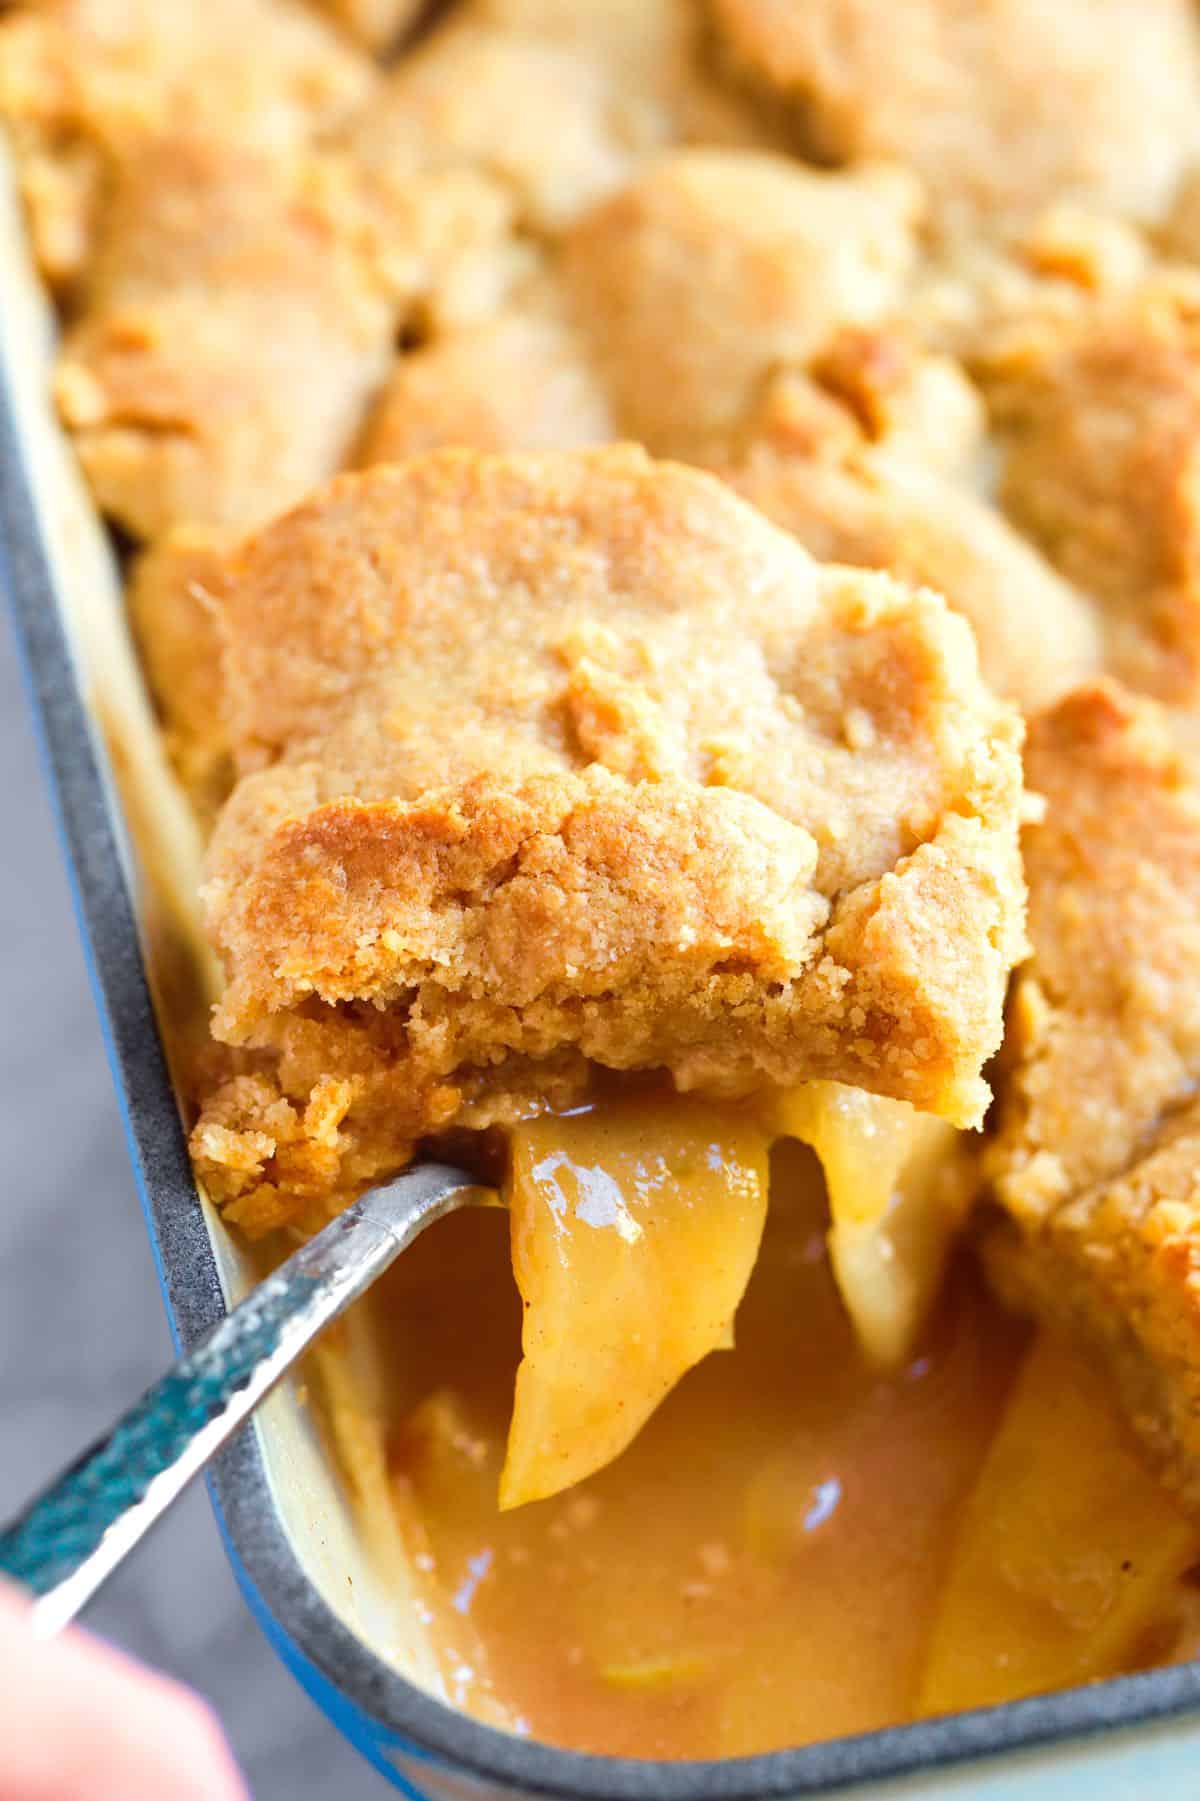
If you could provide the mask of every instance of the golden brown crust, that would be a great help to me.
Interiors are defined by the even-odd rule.
[[[1100,668],[1101,644],[1093,606],[1058,577],[1043,559],[968,484],[983,441],[980,402],[954,362],[920,353],[892,329],[841,332],[804,374],[793,371],[770,382],[761,404],[707,464],[820,560],[881,569],[942,594],[973,626],[985,680],[1026,709],[1043,705]]]
[[[1200,1505],[1200,1103],[1188,1100],[1125,1170],[1093,1186],[1036,1223],[1008,1219],[994,1225],[983,1241],[989,1273],[1008,1302],[1075,1332],[1100,1356],[1139,1435],[1192,1506]]]
[[[354,38],[373,51],[387,51],[399,44],[430,9],[430,0],[320,0],[323,9]]]
[[[427,173],[467,167],[491,175],[510,191],[521,223],[540,231],[555,232],[628,178],[635,156],[653,148],[667,136],[667,123],[623,104],[621,86],[600,59],[580,49],[477,25],[469,19],[454,19],[398,64],[355,125],[350,141],[356,156],[394,183]]]
[[[120,172],[77,322],[67,334],[56,377],[57,402],[100,507],[138,537],[151,538],[180,523],[234,529],[270,516],[340,464],[354,436],[368,395],[387,369],[395,309],[377,270],[371,221],[342,162],[319,153],[280,153],[174,137],[157,141]]]
[[[999,1195],[1019,1218],[1037,1220],[1073,1195],[1124,1168],[1148,1141],[1165,1113],[1188,1092],[1200,1063],[1200,776],[1192,759],[1180,752],[1167,711],[1106,681],[1084,688],[1032,724],[1025,755],[1029,787],[1046,799],[1046,818],[1025,833],[1024,858],[1030,889],[1030,934],[1035,954],[1017,977],[1005,1054],[1009,1064],[992,1167]]]
[[[783,109],[802,152],[834,165],[882,156],[907,162],[928,184],[939,224],[948,231],[987,229],[1061,199],[1084,199],[1102,209],[1155,217],[1170,200],[1173,185],[1196,151],[1200,72],[1200,30],[1190,0],[988,0],[965,7],[956,0],[905,0],[882,15],[874,0],[705,0],[716,51],[736,76]]]
[[[220,637],[216,614],[217,599],[223,586],[223,561],[228,539],[207,529],[182,527],[144,551],[132,563],[125,595],[141,661],[163,724],[166,745],[176,771],[203,823],[210,824],[231,789],[233,777],[232,753],[225,721]]]
[[[620,97],[621,111],[640,141],[653,145],[677,142],[751,146],[772,143],[777,134],[760,109],[713,76],[704,53],[703,22],[694,0],[465,0],[467,17],[520,39],[564,48],[597,64]]]
[[[916,253],[917,187],[900,171],[874,170],[841,177],[813,172],[767,153],[696,150],[664,156],[578,225],[564,246],[563,271],[577,313],[611,393],[622,428],[658,454],[689,456],[736,425],[754,402],[766,377],[779,365],[805,364],[845,326],[873,324],[896,303]]]
[[[999,1087],[999,1125],[986,1161],[1002,1216],[984,1236],[991,1273],[1009,1300],[1081,1335],[1107,1363],[1135,1426],[1195,1501],[1200,1496],[1200,1106],[1193,1097],[1200,1066],[1200,764],[1177,748],[1176,722],[1167,710],[1108,681],[1083,689],[1031,724],[1026,779],[1045,798],[1045,820],[1028,828],[1024,848],[1033,957],[1016,975]]]
[[[985,1091],[978,1071],[997,1040],[1003,983],[1021,945],[1017,720],[979,684],[968,635],[935,598],[916,596],[883,578],[824,571],[710,478],[617,449],[537,458],[442,453],[339,481],[247,545],[233,561],[224,609],[235,738],[247,770],[214,837],[207,901],[210,929],[231,977],[216,1028],[229,1041],[289,1054],[293,1032],[342,1032],[377,1103],[382,1080],[410,1136],[464,1118],[502,1115],[513,1067],[667,1067],[681,1085],[730,1091],[817,1074],[857,1082],[963,1119],[977,1119]]]
[[[168,5],[159,0],[43,0],[0,21],[0,118],[8,124],[19,158],[35,248],[48,278],[60,285],[78,278],[89,260],[103,192],[115,166],[150,155],[149,144],[165,132],[279,150],[297,147],[332,127],[365,97],[375,78],[373,67],[299,0],[204,0],[204,4]]]
[[[396,337],[429,340],[445,332],[472,327],[493,317],[537,271],[537,252],[516,229],[516,207],[510,192],[492,176],[467,166],[445,168],[418,176],[398,175],[384,167],[351,160],[356,197],[369,221],[372,256],[383,282],[400,311],[402,326]]]
[[[1111,665],[1128,683],[1169,700],[1191,703],[1200,693],[1200,505],[1197,500],[1200,459],[1200,293],[1178,282],[1147,283],[1128,296],[1062,324],[1011,333],[1003,353],[993,357],[989,378],[998,417],[1007,430],[1001,497],[1015,522],[1046,550],[1066,576],[1102,603]]]
[[[400,356],[370,415],[354,460],[357,467],[398,460],[432,449],[458,445],[485,450],[574,448],[608,441],[617,436],[608,402],[574,332],[551,313],[511,309],[474,328],[443,336],[425,348]]]

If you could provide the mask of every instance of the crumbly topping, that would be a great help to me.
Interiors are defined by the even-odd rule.
[[[217,601],[222,589],[225,536],[200,527],[181,527],[142,552],[132,563],[126,589],[127,605],[142,664],[164,728],[165,741],[176,771],[203,822],[210,825],[233,783],[232,757],[225,718]]]
[[[341,161],[324,153],[286,153],[173,136],[153,142],[136,161],[122,166],[104,216],[77,321],[67,334],[55,384],[59,406],[100,507],[138,537],[153,537],[176,525],[238,528],[272,515],[341,463],[355,434],[366,397],[382,376],[390,356],[395,309],[374,261],[372,224]]]
[[[906,0],[883,15],[874,0],[704,0],[715,52],[728,68],[785,118],[801,153],[828,165],[892,156],[912,165],[928,186],[942,232],[986,231],[1064,199],[1082,200],[1118,213],[1153,216],[1169,201],[1173,184],[1197,151],[1197,108],[1200,101],[1200,28],[1189,0],[988,0],[965,7],[956,0]]]
[[[577,226],[564,248],[564,269],[571,299],[609,383],[622,429],[659,454],[689,456],[740,421],[774,368],[808,360],[844,326],[874,324],[898,303],[915,258],[920,189],[898,169],[835,175],[804,170],[782,157],[752,152],[694,150],[663,157]]]
[[[354,460],[359,467],[401,460],[425,450],[466,445],[482,450],[577,448],[605,442],[618,436],[608,399],[577,334],[555,310],[524,306],[507,310],[475,326],[434,340],[427,346],[397,359],[390,377],[373,406]]]
[[[1200,692],[1200,505],[1196,495],[1200,462],[1200,286],[1147,282],[1115,301],[1056,326],[1011,333],[991,359],[989,383],[1005,446],[1000,494],[1010,515],[1076,585],[1101,602],[1111,665],[1133,685],[1171,700],[1192,703]]]
[[[991,1166],[1001,1198],[1019,1217],[1037,1220],[1084,1189],[1128,1166],[1154,1134],[1164,1116],[1187,1096],[1200,1068],[1200,772],[1192,756],[1180,750],[1168,711],[1106,682],[1083,688],[1032,724],[1026,751],[1027,782],[1045,800],[1044,820],[1027,828],[1024,844],[1033,955],[1017,977],[1011,1010],[999,1132]]]
[[[996,1043],[1005,976],[1021,947],[1021,881],[1015,853],[1020,784],[1016,720],[979,683],[968,633],[939,603],[878,576],[826,573],[713,480],[621,449],[571,456],[494,458],[447,453],[340,481],[246,545],[231,566],[224,609],[233,732],[246,772],[214,837],[207,900],[210,928],[230,972],[217,1033],[244,1047],[285,1043],[290,1020],[338,1020],[363,1055],[380,1018],[390,1020],[389,1076],[418,1132],[426,1093],[443,1109],[460,1076],[502,1092],[506,1061],[576,1054],[611,1068],[667,1067],[682,1086],[732,1091],[819,1074],[858,1082],[970,1121],[986,1097],[979,1070]]]
[[[999,1214],[984,1239],[990,1270],[1009,1300],[1081,1335],[1108,1366],[1135,1426],[1194,1501],[1200,1464],[1200,1109],[1194,1097],[1200,1066],[1200,767],[1170,711],[1108,682],[1081,690],[1032,725],[1027,752],[1027,777],[1045,799],[1045,818],[1028,828],[1025,845],[1033,957],[1017,975],[1001,1067],[998,1132],[987,1157]]]
[[[20,159],[34,242],[50,280],[62,286],[80,276],[89,258],[104,189],[115,165],[146,158],[150,143],[168,131],[212,142],[281,150],[299,147],[330,130],[361,101],[377,78],[371,63],[299,0],[203,0],[203,4],[164,4],[162,0],[40,0],[0,20],[0,114],[10,129]]]
[[[985,1261],[998,1289],[1012,1304],[1076,1333],[1099,1359],[1113,1381],[1131,1421],[1169,1479],[1193,1508],[1200,1503],[1200,1103],[1187,1099],[1133,1157],[1129,1166],[1094,1184],[1043,1217],[1008,1216],[994,1223],[984,1239]]]
[[[0,19],[0,101],[41,267],[65,304],[56,400],[100,507],[141,544],[128,587],[132,618],[178,772],[207,823],[240,775],[214,838],[207,910],[230,977],[192,1149],[211,1191],[245,1233],[317,1225],[344,1194],[402,1164],[425,1133],[489,1127],[580,1099],[598,1067],[669,1069],[678,1084],[723,1092],[821,1074],[974,1120],[1021,931],[1018,726],[995,692],[1035,716],[1028,754],[1033,957],[1014,983],[991,1168],[998,1217],[988,1253],[1005,1290],[1102,1346],[1144,1431],[1165,1451],[1196,1458],[1194,1084],[1200,1050],[1196,764],[1200,637],[1193,496],[1200,403],[1200,23],[1190,0],[912,0],[881,15],[873,0],[459,0],[393,56],[422,9],[412,0],[35,0]],[[722,482],[622,451],[564,454],[624,435],[713,471]],[[547,458],[423,454],[450,445]]]

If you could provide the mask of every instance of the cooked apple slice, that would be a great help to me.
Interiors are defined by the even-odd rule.
[[[631,1097],[581,1113],[529,1121],[513,1130],[509,1195],[514,1272],[525,1303],[523,1349],[500,1495],[503,1509],[548,1496],[583,1479],[621,1453],[682,1375],[712,1350],[731,1347],[734,1316],[754,1265],[766,1212],[768,1134],[743,1114],[680,1097]]]
[[[1200,1529],[1183,1517],[1142,1459],[1099,1376],[1078,1351],[1049,1336],[1040,1336],[1026,1360],[963,1516],[929,1650],[920,1695],[920,1711],[927,1715],[1001,1702],[1117,1673],[1135,1660],[1138,1641],[1152,1628],[1172,1582],[1200,1552]]]
[[[779,1104],[778,1129],[809,1143],[823,1165],[830,1205],[829,1254],[839,1288],[863,1349],[877,1362],[894,1365],[907,1355],[939,1286],[947,1252],[968,1198],[969,1182],[960,1149],[962,1135],[945,1121],[919,1112],[909,1104],[831,1081],[814,1081],[789,1092]]]

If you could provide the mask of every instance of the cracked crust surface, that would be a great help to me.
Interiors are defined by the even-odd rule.
[[[1149,283],[1073,320],[1012,333],[988,371],[1004,445],[1001,497],[1011,517],[1080,589],[1097,598],[1105,622],[1109,665],[1133,686],[1174,702],[1192,704],[1200,697],[1200,293],[1194,282]]]
[[[450,334],[398,359],[372,410],[355,457],[356,466],[398,461],[427,450],[455,446],[495,451],[510,449],[568,449],[607,442],[618,436],[607,397],[573,329],[553,312],[514,308],[474,327]]]
[[[1167,710],[1108,681],[1080,690],[1030,726],[1026,779],[1046,799],[1045,819],[1027,830],[1024,857],[1030,891],[1031,960],[1017,974],[1002,1065],[999,1128],[988,1158],[994,1193],[1005,1217],[986,1240],[990,1267],[1007,1298],[1075,1329],[1107,1358],[1135,1424],[1195,1493],[1200,1435],[1200,1108],[1193,1097],[1200,1066],[1200,766],[1178,747],[1175,720]]]
[[[842,176],[810,171],[766,152],[695,150],[664,156],[578,225],[564,246],[563,269],[569,295],[611,393],[622,428],[657,454],[689,457],[740,422],[775,366],[807,362],[842,326],[873,325],[897,303],[915,258],[919,191],[903,171],[882,169]]]
[[[1200,1103],[1189,1101],[1167,1121],[1129,1167],[1083,1191],[1033,1228],[1008,1220],[994,1227],[984,1240],[985,1261],[996,1287],[1009,1303],[1075,1333],[1103,1362],[1130,1420],[1169,1481],[1193,1508],[1200,1504]]]
[[[123,171],[112,198],[79,317],[66,336],[54,383],[58,405],[100,508],[138,537],[153,538],[178,523],[235,529],[269,517],[339,465],[357,429],[367,399],[390,363],[394,308],[374,261],[371,221],[342,162],[319,153],[282,153],[173,137],[158,141]]]
[[[510,190],[518,218],[533,230],[554,233],[626,180],[637,155],[653,149],[668,136],[668,122],[625,101],[618,75],[585,49],[455,19],[397,65],[354,127],[350,141],[355,154],[395,183],[426,172],[467,167],[487,173]]]
[[[1170,713],[1108,681],[1083,688],[1031,724],[1025,759],[1029,787],[1046,800],[1046,818],[1025,832],[1024,859],[1030,890],[1031,961],[1017,975],[1006,1055],[1010,1059],[994,1161],[998,1191],[1013,1211],[1033,1217],[1128,1164],[1168,1110],[1185,1095],[1200,1065],[1200,775],[1191,756],[1179,749]]]
[[[1021,945],[1018,720],[980,684],[968,632],[940,603],[879,576],[823,569],[713,479],[621,449],[539,458],[443,453],[338,481],[244,547],[231,564],[224,611],[234,737],[245,772],[213,839],[207,901],[210,932],[229,969],[217,1034],[301,1069],[318,1042],[325,1073],[358,1082],[365,1109],[388,1114],[393,1143],[455,1120],[500,1117],[537,1071],[579,1084],[589,1062],[619,1069],[666,1067],[680,1085],[730,1092],[822,1074],[904,1097],[964,1122],[977,1119],[987,1094],[979,1070],[998,1040],[1003,984]]]
[[[888,9],[885,29],[877,0],[705,0],[716,53],[734,75],[780,108],[802,153],[833,165],[886,156],[911,165],[928,185],[938,225],[950,233],[990,229],[1062,199],[1083,200],[1101,209],[1154,218],[1169,203],[1172,188],[1197,150],[1197,106],[1200,101],[1200,27],[1191,0],[988,0],[965,7],[960,0],[910,0]]]
[[[221,645],[216,610],[224,579],[223,560],[229,541],[223,534],[196,527],[180,527],[143,551],[133,560],[126,586],[126,602],[140,657],[163,727],[167,751],[203,825],[210,825],[233,784],[232,755],[224,715]]]
[[[59,286],[75,280],[87,266],[107,184],[119,165],[148,156],[151,143],[165,132],[263,148],[295,149],[334,128],[365,96],[377,78],[371,64],[300,0],[203,0],[203,4],[164,4],[162,0],[45,0],[0,19],[0,110],[14,139],[35,249],[46,277]]]

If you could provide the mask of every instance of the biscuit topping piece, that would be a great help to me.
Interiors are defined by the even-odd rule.
[[[1019,722],[979,681],[969,631],[936,599],[879,576],[823,569],[715,480],[623,449],[539,457],[445,453],[339,480],[250,542],[230,566],[224,607],[232,729],[245,773],[215,833],[207,898],[209,927],[230,974],[216,1029],[228,1042],[280,1051],[285,1086],[319,1055],[396,1134],[501,1116],[550,1082],[578,1090],[591,1066],[667,1069],[680,1087],[729,1094],[821,1076],[861,1085],[973,1125],[988,1097],[979,1069],[998,1042],[1003,987],[1022,944]]]
[[[641,120],[622,107],[620,87],[596,58],[566,47],[456,20],[399,63],[354,129],[353,140],[358,155],[392,179],[409,179],[424,172],[467,167],[491,174],[512,189],[521,220],[536,230],[552,232],[625,180],[635,150],[652,148],[660,133],[652,119]]]
[[[1200,1064],[1200,780],[1190,758],[1178,752],[1166,711],[1105,681],[1082,689],[1032,724],[1026,752],[1027,782],[1046,801],[1046,817],[1025,835],[1025,865],[1030,887],[1030,934],[1035,953],[1017,979],[1007,1053],[1017,1059],[1007,1079],[996,1158],[1001,1196],[1022,1213],[1039,1214],[1130,1163],[1167,1113],[1187,1092]]]
[[[177,524],[236,528],[260,522],[338,467],[353,440],[367,396],[391,362],[394,304],[376,267],[373,223],[345,165],[325,152],[288,153],[169,136],[147,145],[142,156],[123,168],[105,215],[78,322],[67,335],[56,378],[57,403],[100,507],[138,537],[153,537]]]
[[[688,456],[741,421],[768,376],[780,365],[803,364],[833,339],[838,327],[872,324],[894,308],[915,258],[920,196],[919,185],[899,169],[868,169],[843,176],[810,171],[768,153],[694,150],[659,158],[615,197],[586,217],[567,240],[563,263],[569,291],[610,385],[621,426],[658,454]]]
[[[784,107],[799,148],[817,160],[835,164],[890,156],[910,164],[928,184],[943,228],[992,227],[1005,217],[1026,215],[1053,201],[1076,197],[1110,210],[1153,215],[1170,200],[1172,186],[1195,151],[1200,79],[1200,32],[1190,0],[986,0],[911,0],[884,10],[873,0],[706,0],[717,54],[734,74]]]
[[[1006,1048],[999,1133],[990,1154],[995,1193],[1007,1216],[990,1241],[991,1266],[1007,1296],[1079,1331],[1112,1365],[1134,1424],[1161,1451],[1180,1458],[1193,1486],[1200,1449],[1200,1314],[1196,1274],[1200,1256],[1200,1110],[1193,1096],[1200,1065],[1200,775],[1192,758],[1178,752],[1167,710],[1106,683],[1079,691],[1031,727],[1026,775],[1047,800],[1046,820],[1029,831],[1026,846],[1033,959],[1018,975]]]
[[[607,399],[571,329],[551,308],[511,308],[473,327],[450,333],[427,346],[399,357],[370,414],[355,460],[358,467],[398,461],[427,450],[456,446],[484,450],[581,448],[617,437]]]
[[[14,137],[36,252],[49,279],[65,283],[82,273],[91,252],[99,200],[115,165],[152,156],[152,141],[168,130],[224,143],[280,150],[300,147],[330,129],[362,99],[377,79],[371,64],[300,0],[215,0],[178,4],[157,0],[39,0],[0,21],[0,113]]]
[[[1187,276],[1147,283],[1133,294],[1063,323],[1016,333],[988,370],[997,416],[1008,435],[1001,496],[1018,526],[1041,544],[1066,577],[1101,602],[1112,666],[1129,684],[1175,702],[1192,702],[1200,692],[1200,288]]]

